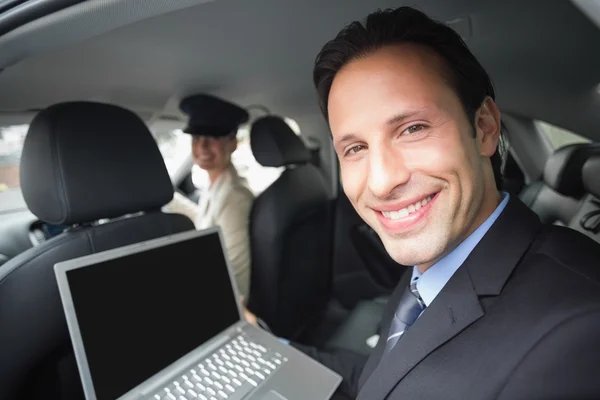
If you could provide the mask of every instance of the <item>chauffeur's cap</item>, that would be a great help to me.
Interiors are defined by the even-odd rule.
[[[180,109],[187,114],[189,118],[187,126],[183,131],[188,134],[201,136],[222,137],[235,133],[240,125],[248,121],[249,115],[246,110],[234,104],[213,96],[205,94],[198,94],[187,97],[180,102]]]

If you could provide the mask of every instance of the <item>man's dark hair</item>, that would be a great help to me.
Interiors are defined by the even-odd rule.
[[[364,24],[358,21],[353,22],[345,27],[334,39],[328,42],[317,56],[313,73],[313,79],[318,93],[320,108],[328,120],[328,97],[335,76],[345,65],[354,60],[369,55],[385,46],[409,43],[425,46],[436,52],[444,61],[446,78],[457,94],[473,127],[476,113],[487,96],[495,100],[495,91],[490,77],[468,48],[460,36],[448,26],[433,20],[423,13],[410,7],[400,7],[400,8],[374,12],[368,16]],[[502,189],[502,165],[503,139],[491,159],[497,188]]]

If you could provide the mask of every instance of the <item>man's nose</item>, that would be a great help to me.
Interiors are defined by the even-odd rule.
[[[199,136],[196,140],[196,144],[200,147],[202,148],[206,148],[208,144],[208,142],[207,138],[203,136]]]
[[[383,199],[388,198],[395,188],[408,182],[410,178],[411,174],[406,165],[404,157],[402,153],[399,149],[392,149],[390,145],[379,148],[370,148],[369,161],[369,177],[368,186],[370,191],[375,197]]]

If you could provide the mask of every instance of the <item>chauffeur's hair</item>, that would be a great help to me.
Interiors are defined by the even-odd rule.
[[[475,114],[487,96],[495,100],[495,91],[490,77],[468,48],[460,36],[448,26],[433,20],[423,13],[410,7],[400,7],[400,8],[374,12],[368,16],[364,24],[358,21],[350,23],[332,40],[326,44],[316,58],[313,74],[313,79],[318,93],[320,106],[324,115],[328,120],[328,97],[335,75],[346,65],[353,60],[366,56],[385,46],[410,43],[426,46],[433,50],[442,58],[445,68],[445,77],[456,92],[474,129]],[[497,149],[491,160],[497,188],[502,189],[502,166],[503,142],[502,136]]]

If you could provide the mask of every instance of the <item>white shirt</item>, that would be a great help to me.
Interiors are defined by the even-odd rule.
[[[226,248],[226,252],[233,270],[239,291],[242,296],[248,297],[250,282],[250,269],[251,259],[249,229],[249,222],[254,196],[246,184],[245,180],[239,176],[232,164],[207,190],[202,191],[198,205],[176,192],[173,200],[165,207],[165,211],[187,215],[194,223],[197,230],[204,229],[217,225],[221,228]]]

